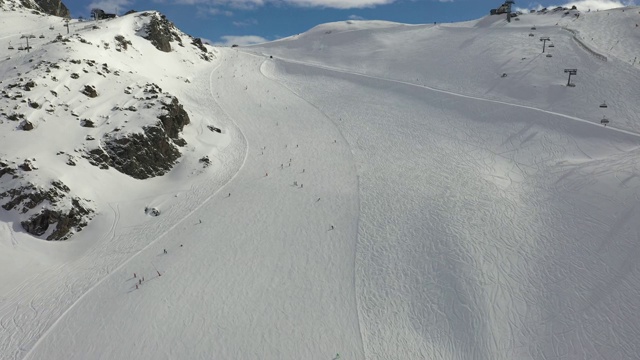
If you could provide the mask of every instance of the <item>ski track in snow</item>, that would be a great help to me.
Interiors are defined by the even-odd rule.
[[[403,81],[375,76],[337,68],[293,60],[293,59],[279,58],[276,60],[312,67],[329,71],[368,78],[393,83],[400,84],[450,95],[458,97],[497,104],[513,107],[538,111],[543,113],[557,116],[568,119],[585,123],[602,128],[603,126],[594,122],[580,118],[557,112],[541,109],[536,107],[518,104],[468,95],[446,90],[436,88],[424,85]],[[617,128],[609,125],[605,130],[615,131],[626,134],[635,136],[640,138],[640,133]],[[245,53],[255,56],[267,57],[263,54],[259,55],[249,52]]]
[[[264,150],[247,148],[252,167],[245,166],[233,177],[231,197],[225,196],[222,203],[204,203],[201,211],[218,215],[199,214],[208,226],[217,226],[215,243],[190,257],[189,264],[171,265],[169,257],[161,263],[168,271],[161,278],[144,284],[141,290],[115,300],[125,302],[107,318],[101,319],[99,328],[121,326],[123,321],[110,319],[125,316],[131,341],[153,342],[153,348],[133,356],[169,358],[172,349],[167,348],[168,342],[149,337],[135,328],[147,324],[156,336],[173,336],[160,330],[168,324],[155,323],[152,308],[163,311],[162,305],[173,306],[183,293],[204,292],[201,304],[191,304],[191,311],[201,315],[211,311],[195,328],[193,320],[169,326],[175,331],[193,334],[181,339],[182,356],[190,358],[210,358],[216,354],[222,358],[245,358],[257,356],[265,358],[314,357],[321,353],[328,359],[340,353],[341,357],[362,358],[362,341],[358,328],[356,299],[353,286],[354,276],[355,232],[357,228],[357,181],[351,155],[343,144],[334,144],[326,131],[336,132],[324,116],[305,103],[288,100],[290,110],[308,118],[306,127],[278,117],[283,112],[281,98],[289,96],[278,84],[268,81],[255,89],[242,88],[238,81],[224,81],[214,97],[222,112],[250,131],[246,144],[253,143],[258,139],[266,145]],[[118,279],[126,278],[130,271],[123,265],[114,270],[61,317],[31,351],[29,358],[38,358],[41,354],[62,355],[64,348],[81,346],[86,357],[99,352],[101,347],[116,340],[83,341],[71,335],[77,327],[74,323],[85,318],[86,311],[122,286]],[[222,60],[226,67],[222,76],[241,77],[252,76],[254,80],[265,79],[255,61],[241,60],[232,50]],[[137,302],[132,299],[151,296],[142,323],[130,320],[138,310]],[[146,250],[127,261],[128,269],[142,266],[154,252]],[[306,156],[316,150],[313,143],[329,152],[339,152],[320,163]],[[264,228],[240,226],[226,228],[224,222],[237,222],[243,215],[250,224],[257,218]],[[201,355],[202,344],[186,345],[198,339],[194,332],[208,334],[204,348],[207,355]],[[283,128],[279,136],[263,139],[264,128]],[[197,266],[185,280],[180,269],[190,265]],[[163,285],[175,288],[170,294],[158,294]],[[270,194],[279,190],[283,199],[274,203]],[[308,130],[317,127],[315,138],[307,138]],[[199,225],[185,230],[203,232],[206,228]],[[189,248],[206,246],[207,241],[189,244]],[[62,346],[59,336],[75,338]],[[350,175],[345,180],[332,166]],[[172,297],[164,303],[153,301],[159,297]],[[301,183],[297,188],[290,183],[296,176]],[[259,249],[266,253],[263,260],[260,254],[249,254]],[[168,238],[174,238],[179,229],[174,227]],[[295,253],[287,255],[283,247],[290,247]],[[235,335],[234,327],[240,327],[242,336]],[[294,160],[283,169],[279,163]],[[200,268],[202,260],[209,264],[207,269]],[[347,215],[331,220],[337,212]],[[193,233],[188,238],[205,238]],[[242,99],[244,93],[256,99]],[[244,306],[244,298],[254,299]],[[110,356],[120,356],[115,348]],[[328,229],[329,223],[336,224],[335,229]],[[308,211],[321,214],[309,217]],[[224,263],[240,257],[222,268]],[[191,293],[192,300],[201,297]],[[270,222],[281,224],[275,228]],[[259,112],[264,118],[255,118]]]
[[[554,218],[563,218],[566,213],[579,213],[590,222],[603,224],[594,215],[577,207],[575,203],[582,201],[579,197],[567,196],[565,192],[568,184],[571,191],[585,192],[585,189],[597,189],[592,186],[612,174],[608,167],[602,169],[606,172],[593,172],[596,177],[584,185],[574,183],[584,175],[571,176],[571,172],[557,179],[550,188],[542,186],[555,197],[562,199],[571,208],[560,211],[560,209],[548,208],[544,227],[555,228],[555,233],[537,227],[531,230],[520,230],[536,223],[495,223],[494,229],[460,230],[471,234],[447,234],[448,230],[439,225],[438,221],[450,222],[436,216],[427,223],[434,228],[421,231],[436,238],[445,235],[444,258],[428,256],[434,263],[431,270],[415,278],[411,273],[420,270],[402,265],[412,261],[410,253],[420,250],[421,242],[414,243],[401,237],[393,241],[395,230],[387,234],[387,237],[374,234],[385,233],[384,229],[373,224],[370,220],[359,226],[359,261],[357,267],[361,269],[359,272],[359,304],[364,312],[364,322],[366,359],[387,359],[388,358],[456,358],[457,359],[562,358],[566,354],[581,357],[587,354],[606,353],[595,344],[619,343],[617,351],[624,353],[623,357],[631,357],[635,352],[633,342],[637,331],[625,332],[619,328],[609,338],[594,340],[602,335],[589,330],[593,325],[588,325],[575,318],[575,306],[584,306],[584,303],[591,309],[601,309],[603,305],[594,305],[606,301],[606,291],[596,298],[587,299],[581,296],[566,292],[566,299],[559,300],[561,305],[553,305],[557,312],[555,318],[537,315],[538,307],[548,301],[544,296],[538,299],[535,289],[543,294],[550,292],[558,280],[555,279],[557,270],[566,277],[571,277],[579,287],[599,287],[596,284],[601,281],[598,270],[587,269],[583,263],[591,263],[595,269],[608,266],[600,263],[598,251],[582,251],[577,264],[571,262],[564,264],[550,254],[545,256],[541,262],[535,254],[544,248],[536,249],[536,241],[522,239],[540,237],[543,239],[550,237],[561,239],[560,249],[552,251],[563,253],[562,248],[572,248],[576,231],[581,232],[583,225],[568,227],[560,221],[546,222]],[[517,170],[497,175],[479,173],[474,176],[478,178],[494,179],[498,198],[491,201],[499,204],[506,200],[507,207],[492,206],[489,217],[484,216],[484,223],[491,218],[506,220],[521,217],[526,208],[516,205],[523,200],[509,199],[523,190],[515,190],[553,169],[556,162],[565,156],[570,147],[587,160],[586,166],[577,166],[582,171],[605,166],[610,161],[621,162],[614,168],[637,168],[637,133],[617,129],[611,132],[604,131],[601,136],[612,135],[627,143],[627,150],[619,150],[626,153],[618,161],[612,158],[596,159],[592,157],[593,149],[584,149],[585,142],[571,135],[585,136],[594,123],[554,112],[428,88],[427,89],[449,96],[519,109],[528,110],[576,121],[575,125],[559,130],[570,135],[559,137],[551,132],[547,122],[535,120],[503,141],[501,146],[511,148],[499,152],[490,149],[491,140],[488,145],[481,145],[471,139],[483,136],[482,132],[471,132],[457,126],[456,121],[447,114],[452,110],[440,110],[448,126],[459,134],[465,134],[464,138],[438,125],[426,130],[443,138],[450,136],[452,140],[466,143],[470,151],[465,151],[467,159],[453,158],[453,162],[462,162],[465,166],[477,166],[472,163],[475,160],[481,160],[490,172],[496,172],[496,164],[499,168],[512,163]],[[359,83],[357,79],[344,78],[344,74],[351,72],[338,70],[337,73],[343,75],[334,76],[335,69],[321,69],[321,71],[331,71],[326,74],[305,71],[303,68],[324,68],[315,65],[297,63],[300,68],[285,67],[279,74],[270,76],[284,81],[288,86],[299,89],[292,92],[305,94],[305,100],[314,104],[316,100],[309,100],[308,98],[322,99],[320,105],[314,105],[315,108],[330,109],[327,117],[336,121],[340,116],[341,131],[347,130],[347,139],[359,160],[365,155],[382,158],[385,156],[379,152],[376,154],[369,145],[359,151],[362,146],[368,145],[360,141],[360,134],[369,133],[369,129],[350,131],[344,127],[355,120],[348,118],[364,112],[362,109],[341,109],[341,96],[348,98],[347,94],[355,93],[354,87],[343,91],[340,86],[319,80],[323,75],[333,79],[338,77],[344,81]],[[361,210],[366,218],[374,218],[373,223],[388,223],[387,226],[395,226],[389,223],[394,217],[392,214],[407,214],[410,210],[399,210],[395,206],[384,206],[391,209],[377,215],[371,211],[386,201],[370,199],[367,194],[370,189],[381,189],[384,185],[371,186],[378,176],[364,170],[364,208]],[[409,283],[420,279],[431,279],[445,290],[450,285],[455,300],[438,304],[427,298],[411,305],[405,297],[412,297],[426,291],[415,288]],[[474,199],[464,196],[463,189],[470,184],[457,183],[452,177],[450,187],[456,190],[440,205],[455,204],[462,200],[464,208],[459,208],[457,211],[477,208],[482,217],[482,208],[488,206],[489,202],[473,205]],[[547,154],[544,158],[517,160],[519,147],[534,141],[542,147],[538,151],[526,150],[535,153]],[[541,323],[554,322],[558,326],[584,328],[579,331],[552,331],[550,340],[547,338],[547,331],[536,329]],[[610,245],[617,249],[630,247],[632,239],[618,233],[609,233]],[[628,227],[630,219],[636,215],[633,207],[621,212],[626,215],[610,228]],[[444,212],[458,220],[453,229],[460,227],[461,222],[476,222],[473,217],[456,216],[456,210],[446,210]],[[530,194],[534,197],[525,201],[535,201],[529,208],[547,208],[536,198],[542,198],[540,188]],[[588,248],[600,240],[597,235],[583,236],[584,244],[578,246]],[[535,279],[535,276],[540,270],[533,263],[549,263],[549,269],[542,270],[543,278]],[[416,314],[406,313],[406,317],[400,316],[407,308],[419,313],[427,311],[423,316],[431,320],[416,318]],[[615,273],[626,274],[633,270],[628,264],[623,264]],[[453,262],[440,271],[437,264],[450,257]],[[409,246],[409,252],[403,257],[394,256],[394,252]],[[455,167],[440,172],[438,177],[456,173]],[[394,133],[402,129],[403,121],[397,119],[393,123],[401,127],[388,130]],[[296,77],[314,76],[314,81],[296,81]],[[377,280],[381,273],[395,280],[389,282]],[[533,277],[531,283],[523,287],[521,277]],[[616,305],[633,309],[633,300]],[[460,285],[448,284],[447,277],[461,281]],[[624,286],[617,291],[634,292],[633,287]],[[455,252],[469,253],[465,255],[467,258],[456,259]],[[474,152],[488,152],[490,156],[473,156]],[[461,235],[472,236],[462,242],[455,239]],[[412,87],[424,88],[410,83],[391,81]],[[550,133],[543,136],[549,139],[539,140],[541,130]],[[592,339],[593,346],[585,344],[583,338]],[[377,89],[387,88],[377,84],[366,84]],[[499,113],[499,110],[484,111],[478,110],[478,113]],[[435,211],[429,217],[435,216],[439,205],[431,204]],[[424,296],[433,297],[438,292],[429,291]],[[428,315],[434,308],[441,308],[436,314]],[[476,269],[473,273],[462,270],[467,267]],[[529,315],[522,312],[523,307],[533,312]],[[580,272],[574,273],[570,269],[576,265]],[[361,74],[350,74],[371,79],[373,77]],[[391,258],[380,263],[379,256]],[[371,235],[380,240],[371,244]],[[412,226],[410,224],[398,225],[402,229]],[[405,108],[418,109],[413,103]],[[474,283],[480,283],[480,288],[473,289]],[[404,323],[407,320],[415,322],[412,326]],[[491,237],[482,236],[486,232],[493,233]],[[404,104],[399,98],[390,101]],[[443,318],[433,317],[441,311]],[[399,275],[408,270],[408,277]],[[432,154],[437,155],[439,151],[435,147]],[[371,200],[378,204],[372,209]],[[398,200],[386,199],[391,204]],[[500,239],[500,245],[491,243]],[[376,250],[376,247],[383,247],[384,251]],[[533,119],[533,116],[524,116],[525,119]],[[421,327],[428,327],[430,330],[420,330]],[[473,244],[479,240],[485,244]],[[555,290],[545,296],[553,296]],[[381,147],[395,146],[390,143]],[[482,193],[491,189],[477,190]],[[365,161],[370,167],[374,163]],[[456,244],[462,248],[454,250]],[[381,264],[389,268],[380,269]],[[615,320],[609,319],[604,322],[609,323]],[[376,122],[372,117],[368,122]],[[376,134],[376,130],[371,129],[372,134]],[[513,237],[517,241],[507,241]],[[375,79],[387,82],[388,79]],[[401,152],[412,153],[406,149]],[[603,359],[611,356],[601,355]],[[393,181],[387,181],[393,187]],[[632,200],[637,201],[637,194]],[[305,84],[313,84],[312,88]],[[551,285],[547,277],[551,277]],[[602,131],[601,125],[597,131]],[[486,327],[486,331],[480,329]],[[526,274],[531,271],[531,275]]]

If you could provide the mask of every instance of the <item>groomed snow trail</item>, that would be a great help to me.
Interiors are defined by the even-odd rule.
[[[636,134],[612,131],[547,112],[423,89],[412,85],[275,60],[264,67],[266,75],[280,81],[325,113],[336,123],[353,150],[360,179],[361,215],[356,266],[358,298],[366,359],[481,359],[638,358],[639,316],[632,310],[640,306],[640,271],[633,261],[640,253],[637,244],[640,234],[638,222],[639,150]]]
[[[212,78],[212,94],[222,110],[212,116],[227,116],[240,127],[249,147],[245,164],[231,183],[178,226],[111,275],[75,305],[33,351],[30,358],[84,359],[88,358],[187,359],[235,358],[332,359],[339,353],[341,358],[363,359],[362,344],[359,330],[354,282],[354,261],[358,216],[358,184],[352,154],[340,136],[333,124],[314,108],[259,72],[262,59],[223,49],[222,65]],[[135,289],[141,275],[146,279]]]

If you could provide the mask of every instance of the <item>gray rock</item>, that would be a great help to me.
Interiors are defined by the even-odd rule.
[[[65,18],[70,18],[70,12],[68,8],[63,4],[61,0],[22,0],[21,2],[23,6],[30,9],[39,10],[50,15],[57,16]]]

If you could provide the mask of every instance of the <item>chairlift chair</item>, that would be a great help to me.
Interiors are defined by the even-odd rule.
[[[547,46],[551,48],[555,47],[554,44],[550,44]]]
[[[536,27],[534,26],[530,28],[532,29],[530,30],[536,30]]]
[[[14,50],[14,47],[10,44],[9,43],[8,50]]]
[[[547,55],[545,56],[549,58],[553,56],[551,54],[547,54]]]
[[[605,117],[602,117],[604,118],[600,121],[605,127],[608,123],[609,124],[610,121]]]
[[[607,106],[606,102],[604,102],[598,107],[603,108],[608,108],[608,104]]]
[[[25,49],[21,46],[17,48],[19,49],[17,50],[23,50]]]
[[[529,37],[534,37],[535,35],[533,33],[529,33]]]
[[[54,26],[52,24],[49,28],[49,30],[54,30]]]
[[[42,39],[46,37],[42,34],[38,37]]]

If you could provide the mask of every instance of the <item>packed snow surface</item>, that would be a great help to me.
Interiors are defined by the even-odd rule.
[[[640,54],[638,42],[627,41],[640,31],[627,18],[640,22],[637,7],[623,12],[528,14],[509,24],[499,15],[459,24],[409,25],[380,22],[346,22],[321,25],[304,34],[249,48],[217,49],[213,63],[197,63],[157,80],[179,98],[194,120],[184,132],[188,145],[182,163],[166,176],[133,186],[111,173],[117,184],[101,189],[101,213],[68,243],[46,243],[22,233],[19,225],[6,220],[0,234],[3,281],[0,286],[0,358],[11,359],[640,359],[640,205],[640,122],[638,65],[628,54]],[[134,73],[150,76],[149,63],[162,68],[179,54],[156,59],[151,49],[128,63]],[[217,155],[217,165],[198,171],[189,163],[204,153]],[[211,120],[226,130],[215,139],[200,130]],[[564,68],[579,69],[569,88]],[[614,33],[623,49],[603,46]],[[554,46],[542,53],[541,36],[549,36]],[[146,216],[144,207],[161,208],[161,216]],[[120,30],[135,26],[117,18]],[[604,116],[612,122],[605,128],[600,121]]]

